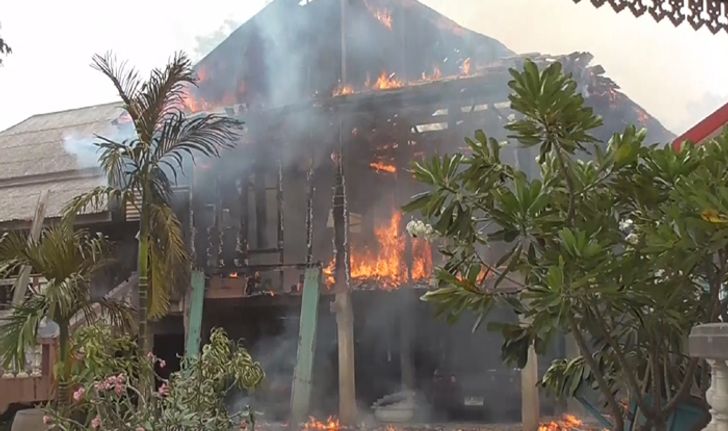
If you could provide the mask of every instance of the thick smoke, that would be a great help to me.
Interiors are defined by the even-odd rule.
[[[232,31],[239,27],[241,23],[235,20],[227,19],[219,28],[208,34],[195,36],[196,47],[193,49],[193,53],[196,58],[201,59],[221,43],[224,39],[228,37]]]
[[[75,157],[79,168],[86,168],[99,167],[99,154],[97,144],[101,142],[105,139],[117,142],[122,142],[135,136],[135,132],[131,123],[124,123],[120,124],[111,122],[102,130],[98,131],[94,134],[88,133],[75,132],[64,135],[63,140],[64,150]]]

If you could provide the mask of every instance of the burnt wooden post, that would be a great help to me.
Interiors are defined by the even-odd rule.
[[[312,383],[312,378],[316,340],[316,334],[320,288],[320,267],[310,267],[305,270],[300,319],[297,358],[294,374],[291,403],[291,428],[296,429],[309,412]]]
[[[306,263],[311,265],[313,257],[313,204],[315,189],[313,182],[314,178],[313,160],[309,160],[309,168],[307,172],[307,200],[306,223]]]
[[[266,184],[266,162],[257,159],[254,171],[255,180],[254,184],[256,233],[256,240],[255,249],[265,249],[267,246],[267,225]]]
[[[337,328],[339,374],[339,417],[344,424],[353,424],[357,418],[355,383],[355,362],[353,324],[354,320],[350,286],[348,240],[348,215],[345,180],[343,165],[343,129],[340,121],[339,140],[340,144],[336,160],[336,173],[332,199],[332,214],[334,230],[335,282],[335,298],[333,307],[336,314]]]
[[[235,267],[243,267],[248,265],[249,242],[248,240],[249,218],[249,200],[250,178],[248,173],[245,173],[239,180],[238,194],[239,196],[240,221],[236,246],[236,252]]]
[[[404,233],[405,245],[405,258],[407,274],[407,285],[405,289],[400,289],[399,295],[403,312],[399,315],[400,343],[400,361],[402,390],[413,390],[415,386],[415,372],[412,348],[414,331],[411,313],[413,311],[409,289],[414,288],[414,283],[412,271],[415,259],[413,247],[413,238]],[[409,198],[403,185],[408,183],[408,178],[406,172],[401,173],[401,179],[396,177],[400,175],[399,170],[407,167],[411,160],[411,152],[409,144],[410,138],[410,128],[404,119],[399,119],[402,123],[394,127],[399,144],[396,151],[395,160],[398,171],[395,178],[396,195],[399,202],[406,202]],[[407,219],[403,216],[399,232],[406,232]]]
[[[277,197],[276,201],[277,207],[277,246],[279,258],[279,263],[282,267],[285,258],[284,245],[284,206],[283,183],[283,164],[282,159],[278,159],[278,163],[277,182],[276,187]],[[284,287],[284,272],[282,268],[279,272],[279,291],[283,293]]]
[[[350,288],[350,271],[348,235],[349,224],[343,163],[344,152],[343,135],[343,123],[340,115],[338,121],[339,131],[336,179],[333,196],[332,215],[334,227],[335,279],[335,295],[334,308],[336,313],[338,350],[339,376],[339,416],[342,422],[346,425],[355,423],[357,415],[355,381],[355,364],[353,327],[354,319]],[[340,0],[341,65],[340,82],[347,83],[347,33],[346,29],[348,0]]]

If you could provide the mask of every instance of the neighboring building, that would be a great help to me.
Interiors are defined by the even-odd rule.
[[[88,140],[98,133],[103,133],[122,114],[118,102],[52,113],[35,115],[5,130],[0,133],[0,194],[3,204],[0,208],[0,230],[29,228],[41,191],[50,191],[46,214],[47,218],[60,217],[63,206],[74,197],[104,183],[104,179],[93,165],[83,164],[68,148],[72,140],[82,137]],[[110,212],[106,212],[82,216],[85,222],[111,222]]]
[[[720,134],[728,124],[728,103],[727,103],[699,122],[673,141],[673,147],[678,149],[686,142],[691,142],[696,144],[700,144]]]

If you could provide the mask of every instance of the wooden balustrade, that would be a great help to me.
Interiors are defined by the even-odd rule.
[[[4,412],[13,404],[30,404],[51,400],[54,387],[53,367],[57,359],[57,338],[39,340],[41,341],[29,354],[25,366],[21,369],[0,369],[0,415]]]

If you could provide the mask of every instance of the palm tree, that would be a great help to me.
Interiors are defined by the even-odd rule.
[[[113,325],[128,326],[132,320],[130,309],[126,304],[110,300],[91,298],[90,287],[92,278],[108,261],[106,257],[108,245],[104,238],[90,235],[84,230],[76,231],[67,223],[59,223],[43,230],[38,241],[30,241],[18,231],[7,234],[0,239],[0,276],[15,274],[24,266],[28,266],[47,280],[45,286],[39,290],[31,290],[29,297],[4,318],[0,330],[0,359],[5,366],[12,366],[19,370],[25,364],[26,348],[36,345],[38,329],[44,317],[57,323],[59,327],[59,344],[61,368],[58,378],[62,388],[64,383],[68,381],[70,367],[69,348],[73,316],[81,316],[87,323],[96,319],[95,307],[107,316]],[[68,395],[62,389],[58,398],[62,402]]]
[[[153,69],[145,81],[140,80],[138,72],[124,63],[119,64],[111,54],[94,56],[92,66],[104,74],[112,83],[120,96],[123,108],[130,118],[136,135],[122,142],[98,136],[99,165],[108,177],[108,185],[97,188],[74,199],[66,208],[66,216],[72,216],[91,206],[98,206],[113,200],[120,201],[122,208],[131,203],[139,212],[140,218],[138,265],[139,325],[139,346],[150,352],[152,341],[148,333],[148,319],[158,319],[166,314],[173,289],[186,288],[189,283],[190,260],[184,241],[182,227],[171,207],[172,188],[187,161],[197,156],[219,157],[221,150],[233,147],[241,132],[241,123],[224,115],[206,114],[187,116],[182,109],[184,97],[190,86],[196,85],[196,77],[189,59],[184,53],[177,53],[163,69]]]

